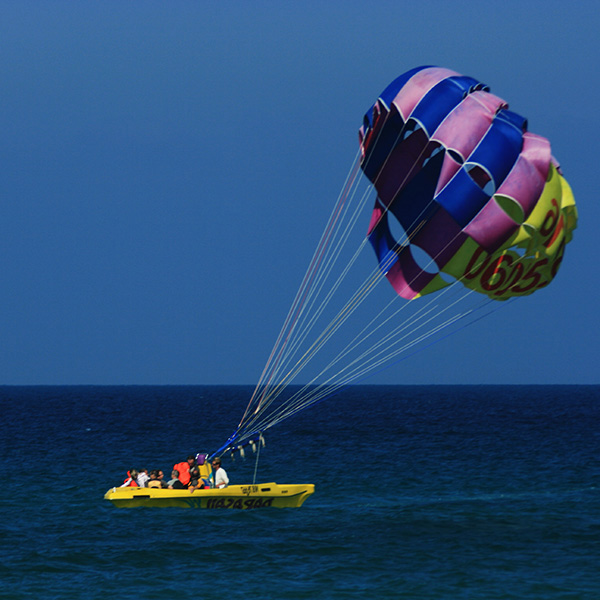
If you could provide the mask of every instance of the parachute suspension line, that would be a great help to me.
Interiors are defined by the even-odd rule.
[[[284,388],[313,357],[350,316],[357,307],[368,295],[368,289],[363,289],[358,292],[344,308],[330,323],[300,359],[294,367],[276,387],[272,392],[267,402],[263,403],[264,408],[274,401]],[[253,426],[254,421],[251,420],[246,426]]]
[[[307,327],[302,327],[308,317],[302,317],[299,328],[301,332],[294,340],[289,342],[287,351],[282,352],[277,366],[272,370],[271,381],[278,381],[277,386],[265,385],[261,391],[261,398],[258,405],[261,409],[265,406],[265,402],[274,400],[290,381],[314,354],[331,336],[340,326],[335,327],[306,357],[285,377],[279,381],[277,374],[287,368],[293,354],[305,339],[337,290],[366,244],[368,240],[364,240],[352,259],[346,266],[338,280],[330,289],[318,310],[314,310],[314,305],[341,251],[358,219],[370,192],[369,188],[367,188],[339,240],[336,248],[328,260],[327,267],[322,269],[320,273],[315,279],[316,291],[311,290],[307,298],[315,295],[308,308],[304,307],[310,316]],[[382,277],[377,266],[373,273],[377,273],[376,280]],[[357,193],[355,189],[353,196]]]
[[[366,197],[363,197],[346,225],[329,257],[315,280],[313,288],[309,294],[310,302],[306,304],[303,310],[304,313],[298,327],[299,333],[290,343],[288,348],[285,352],[278,371],[285,371],[294,354],[306,338],[351,269],[366,243],[365,239],[351,260],[346,265],[335,283],[330,286],[329,291],[316,309],[315,305],[337,261],[348,238],[358,219],[366,201]]]
[[[379,267],[375,267],[372,274],[332,321],[304,355],[298,362],[292,372],[290,372],[280,381],[278,386],[270,391],[269,403],[273,401],[285,387],[290,380],[297,374],[316,353],[331,337],[370,293],[374,285],[382,279],[383,275]],[[353,258],[347,266],[339,280],[331,289],[325,302],[326,303],[336,290],[339,284],[356,259],[358,255],[367,243],[365,238],[361,245]],[[320,313],[313,317],[315,321]],[[260,406],[267,407],[264,403]]]
[[[327,261],[332,264],[322,263],[325,265],[315,279],[313,283],[313,288],[306,294],[307,302],[311,297],[308,313],[313,315],[310,319],[308,327],[304,327],[307,317],[301,315],[306,309],[306,304],[298,314],[298,318],[294,328],[301,332],[294,335],[292,330],[280,351],[280,357],[277,365],[273,367],[270,377],[271,381],[278,381],[278,373],[285,369],[290,360],[290,357],[293,353],[306,337],[320,314],[324,310],[325,306],[323,305],[316,313],[312,308],[315,302],[313,297],[315,293],[314,286],[317,286],[317,293],[320,292],[325,282],[324,277],[327,277],[341,251],[341,247],[345,242],[349,234],[349,227],[355,223],[360,213],[360,209],[357,209],[352,217],[352,224],[346,228],[345,239],[340,239],[337,244],[335,251],[336,256],[328,258]],[[258,406],[262,407],[268,396],[281,387],[282,384],[280,380],[276,386],[270,385],[265,385],[262,390],[261,398]],[[326,305],[329,299],[325,299],[324,303]]]
[[[463,296],[438,313],[431,316],[424,322],[415,326],[399,340],[393,343],[393,338],[408,328],[410,323],[405,322],[397,327],[395,331],[366,351],[346,367],[319,386],[307,392],[315,380],[306,385],[278,409],[278,414],[277,418],[269,422],[269,426],[273,425],[314,403],[332,394],[360,378],[364,378],[366,374],[380,367],[397,356],[412,349],[417,345],[478,310],[494,300],[483,298],[479,307],[452,316],[442,323],[435,325],[428,331],[422,333],[417,337],[413,337],[393,352],[389,352],[390,346],[386,345],[386,349],[381,351],[367,361],[365,358],[387,342],[391,342],[395,345],[415,333],[441,314],[448,311],[465,297],[475,294],[473,290],[468,290]],[[412,319],[417,323],[438,307],[432,305],[432,299],[429,303],[429,310],[419,309],[425,315]],[[404,309],[403,305],[396,313]],[[345,372],[344,377],[336,381]],[[349,369],[356,364],[355,369]]]
[[[347,319],[356,308],[351,306],[353,300],[357,304],[363,301],[366,296],[364,292],[355,294],[355,297],[346,306],[329,324],[287,374],[282,379],[279,383],[270,390],[269,396],[264,398],[266,399],[261,408],[265,408],[270,404],[278,397],[288,384],[316,354]]]
[[[381,366],[375,364],[361,372],[357,372],[351,377],[341,380],[330,386],[320,386],[318,392],[312,395],[311,400],[298,405],[296,409],[290,410],[286,413],[278,412],[275,418],[270,420],[268,427],[273,426],[311,405],[330,397],[357,380],[366,377],[369,372]],[[446,327],[464,318],[490,304],[496,305],[496,307],[472,320],[467,322],[461,328],[452,330],[441,337],[433,340],[428,346],[430,346],[471,325],[481,319],[511,302],[513,298],[507,302],[499,304],[490,299],[484,299],[479,307],[461,315],[457,315],[453,317],[445,324],[439,326],[431,335],[440,331]],[[390,360],[401,353],[414,348],[428,337],[428,335],[424,335],[421,339],[415,340],[404,348],[398,350],[393,356],[385,360]],[[397,361],[403,360],[425,349],[426,346],[421,346]]]
[[[428,337],[435,334],[439,330],[452,324],[464,315],[453,316],[444,323],[436,326],[415,338],[416,332],[427,325],[446,310],[451,310],[451,306],[437,313],[430,315],[428,319],[419,324],[417,324],[437,307],[433,306],[419,318],[415,318],[413,322],[403,322],[394,330],[362,353],[341,370],[337,372],[319,387],[307,392],[313,382],[307,385],[293,396],[287,404],[289,409],[295,412],[319,399],[324,392],[329,396],[328,390],[343,387],[357,378],[370,371]],[[389,352],[390,348],[397,345],[411,335],[409,341],[392,353]],[[379,350],[382,346],[386,346],[383,350]],[[344,377],[336,382],[340,376]],[[400,336],[404,331],[404,335]]]
[[[311,388],[317,379],[330,369],[331,363],[314,378],[278,408],[283,418],[300,410],[311,404],[329,389],[344,387],[349,383],[392,358],[397,354],[406,350],[443,328],[452,324],[463,315],[451,318],[444,324],[433,327],[430,331],[420,335],[415,341],[409,341],[393,354],[389,352],[390,348],[409,336],[414,336],[417,331],[425,326],[444,312],[451,309],[452,304],[441,311],[430,315],[438,306],[431,306],[434,299],[430,299],[428,305],[418,309],[417,314],[412,321],[407,320],[400,324],[396,329],[374,344],[351,362],[348,366],[331,376],[322,384],[316,388]],[[345,373],[349,372],[346,378],[340,381],[339,385],[334,385],[330,383]],[[367,357],[385,344],[385,349],[378,352],[374,357]],[[404,309],[406,305],[402,305],[393,315],[389,316],[388,320]],[[334,363],[340,359],[342,354],[346,354],[350,351],[346,348],[333,362]],[[256,428],[256,420],[247,425]],[[408,331],[398,340],[394,342],[394,338],[399,338],[401,333]],[[429,315],[428,319],[420,323],[419,322]],[[469,290],[465,295],[471,294],[473,290]],[[381,358],[382,355],[390,355],[386,358]],[[423,315],[417,316],[420,311]],[[355,366],[354,370],[349,369]]]
[[[280,347],[285,347],[287,340],[293,331],[295,320],[304,300],[306,292],[328,244],[335,228],[335,224],[348,195],[348,191],[353,184],[359,172],[360,166],[358,161],[359,151],[348,174],[342,191],[334,208],[301,284],[277,339],[240,423],[241,424],[258,397],[257,403],[260,407],[260,393],[270,384],[272,370],[276,367],[280,356]]]
[[[269,416],[264,415],[259,428],[264,431],[311,405],[324,399],[336,393],[341,389],[360,378],[364,378],[368,373],[380,367],[385,363],[415,347],[432,336],[487,305],[495,302],[485,297],[478,307],[461,314],[455,315],[416,338],[409,341],[392,353],[386,353],[385,357],[353,370],[337,381],[332,378],[312,391],[311,395],[303,397],[293,406],[288,405],[280,407],[276,413]],[[452,331],[444,336],[447,337],[456,331]],[[444,338],[439,338],[431,343],[435,343]],[[466,295],[473,293],[470,289]],[[469,325],[467,322],[461,329]],[[482,315],[477,320],[481,319],[486,315]],[[257,431],[255,426],[252,431]]]
[[[286,374],[281,376],[277,383],[265,390],[261,403],[261,408],[266,406],[276,399],[288,384],[318,351],[341,325],[343,321],[338,321],[337,327],[334,327],[335,319],[321,334],[317,339],[296,363],[293,367],[289,368]],[[285,364],[282,364],[278,373],[289,367],[293,354],[306,338],[336,290],[340,282],[338,281],[332,288],[320,307],[316,310],[311,318],[308,326],[298,334],[297,338],[293,343],[293,347],[287,352]]]
[[[294,406],[287,407],[285,411],[278,411],[277,416],[269,421],[269,427],[273,426],[313,404],[333,395],[358,379],[363,378],[369,373],[401,354],[415,347],[425,340],[473,313],[477,309],[472,309],[464,313],[455,315],[418,337],[413,339],[391,353],[386,353],[384,358],[364,365],[349,372],[342,378],[338,379],[338,373],[335,378],[316,388],[310,394],[303,397],[301,402],[297,402]],[[487,299],[486,304],[494,301]]]
[[[313,390],[310,396],[307,395],[301,398],[293,405],[287,404],[279,408],[277,413],[270,416],[264,415],[260,425],[260,430],[268,429],[311,405],[321,401],[333,395],[351,383],[363,378],[376,369],[382,370],[384,364],[402,354],[414,349],[414,351],[395,361],[403,360],[425,348],[421,343],[471,315],[475,316],[458,329],[453,329],[441,337],[436,338],[427,345],[430,346],[448,337],[512,302],[510,298],[508,302],[498,303],[484,296],[478,306],[462,313],[452,316],[444,322],[406,343],[390,354],[386,353],[385,357],[377,361],[348,373],[342,378],[332,384],[333,378]],[[482,309],[490,304],[495,305],[495,308],[481,315]],[[474,290],[468,290],[463,297],[474,294]],[[422,311],[429,313],[437,307],[431,307],[426,311]],[[306,384],[302,391],[306,391],[311,384]],[[241,439],[253,435],[249,433],[244,435]],[[404,305],[395,312],[397,313],[404,309]],[[297,392],[293,397],[298,398],[301,394]],[[448,287],[453,287],[458,284],[455,282]],[[460,298],[452,304],[456,304],[462,299]],[[479,316],[475,315],[479,311]]]

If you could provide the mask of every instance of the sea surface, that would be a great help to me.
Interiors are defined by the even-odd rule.
[[[364,386],[351,388],[268,431],[257,468],[255,455],[223,461],[232,483],[251,483],[256,466],[259,482],[314,483],[317,489],[301,508],[241,511],[158,508],[118,509],[102,498],[108,488],[120,484],[131,467],[161,468],[166,472],[192,452],[217,450],[235,429],[253,389],[246,387],[167,386],[163,387],[0,387],[0,452],[3,486],[0,496],[0,598],[5,599],[289,599],[600,599],[600,386]]]

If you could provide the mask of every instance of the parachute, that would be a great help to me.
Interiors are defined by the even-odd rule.
[[[361,168],[377,190],[378,195],[368,232],[381,268],[398,294],[409,299],[435,292],[455,280],[496,300],[529,294],[547,285],[555,276],[578,219],[572,191],[551,154],[549,140],[528,132],[526,119],[508,109],[508,104],[478,81],[443,68],[421,67],[404,74],[389,85],[367,113],[359,135],[362,154]],[[392,235],[390,219],[395,219],[401,228],[401,240]],[[415,259],[414,248],[420,250],[420,263]]]
[[[381,94],[365,115],[359,134],[359,151],[256,387],[237,429],[215,455],[242,449],[246,443],[256,447],[266,430],[300,411],[462,329],[509,302],[547,286],[556,275],[578,219],[573,194],[551,152],[549,140],[528,131],[526,119],[508,109],[508,104],[477,80],[440,67],[418,67],[398,77]],[[373,268],[367,267],[362,253],[371,243],[377,260]],[[369,222],[366,203],[375,194],[374,205]],[[387,279],[395,291],[390,298],[389,287],[378,285]],[[301,385],[290,386],[302,377]]]

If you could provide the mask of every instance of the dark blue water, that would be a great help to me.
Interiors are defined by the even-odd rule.
[[[260,457],[258,480],[285,483],[316,483],[316,492],[299,510],[207,511],[184,509],[117,509],[102,498],[106,489],[121,482],[130,467],[169,468],[192,452],[214,450],[224,442],[240,418],[252,389],[239,387],[0,387],[0,454],[4,484],[0,498],[0,598],[209,598],[269,598],[560,599],[600,598],[600,387],[590,386],[356,387],[272,429]],[[250,483],[255,469],[254,458],[223,462],[233,483]]]

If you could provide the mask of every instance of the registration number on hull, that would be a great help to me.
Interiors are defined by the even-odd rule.
[[[209,498],[206,503],[206,508],[211,509],[250,509],[268,507],[272,506],[273,498],[260,498]]]

